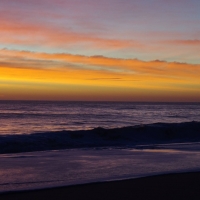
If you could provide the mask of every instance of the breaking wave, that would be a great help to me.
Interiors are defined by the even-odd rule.
[[[17,135],[0,135],[0,153],[12,153],[25,152],[38,151],[51,150],[79,148],[119,147],[122,148],[137,148],[138,145],[159,144],[163,144],[181,142],[195,142],[200,141],[200,122],[191,121],[193,122],[175,123],[157,123],[142,125],[131,126],[127,127],[107,129],[99,127],[89,130],[66,131],[68,130],[50,132],[46,132],[29,134]]]

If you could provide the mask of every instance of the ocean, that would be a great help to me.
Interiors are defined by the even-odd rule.
[[[137,125],[159,123],[176,123],[196,121],[200,121],[200,103],[152,103],[118,102],[61,102],[39,101],[0,101],[0,135],[27,134],[49,132],[55,131],[70,130],[76,131],[79,130],[88,130],[100,127],[108,129],[113,128],[118,128]]]
[[[47,188],[70,185],[134,178],[166,173],[200,171],[200,103],[142,103],[120,102],[56,102],[34,101],[0,101],[0,194],[6,192],[24,190]]]

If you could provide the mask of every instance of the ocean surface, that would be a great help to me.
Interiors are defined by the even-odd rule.
[[[142,103],[120,102],[56,102],[34,101],[0,101],[0,135],[26,134],[47,132],[67,130],[88,130],[99,127],[108,129],[113,128],[118,128],[137,125],[159,123],[177,123],[195,121],[200,121],[200,103]]]
[[[159,174],[179,172],[200,171],[200,103],[147,103],[103,102],[45,102],[17,101],[0,101],[0,193],[4,192],[44,188],[113,180],[117,180],[141,177]]]

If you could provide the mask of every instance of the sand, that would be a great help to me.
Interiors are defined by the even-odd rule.
[[[190,173],[168,174],[127,180],[106,182],[100,183],[95,183],[80,185],[38,190],[29,191],[13,192],[0,194],[0,199],[3,200],[42,200],[46,199],[50,200],[55,199],[84,200],[82,199],[107,200],[105,199],[114,200],[127,200],[131,199],[140,200],[146,199],[158,200],[156,199],[163,200],[168,199],[172,200],[174,199],[179,200],[177,199],[185,200],[183,199],[191,200],[200,199],[200,172],[192,172]]]

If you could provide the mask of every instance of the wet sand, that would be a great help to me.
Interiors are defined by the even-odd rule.
[[[0,194],[0,199],[3,200],[46,200],[44,199],[51,200],[57,199],[60,200],[88,200],[92,199],[97,200],[137,200],[149,200],[147,199],[156,200],[163,200],[168,199],[173,200],[193,200],[200,199],[200,172],[192,172],[190,173],[168,174],[127,180],[106,182],[99,183],[95,183],[80,185],[46,189],[27,191],[4,193]]]

